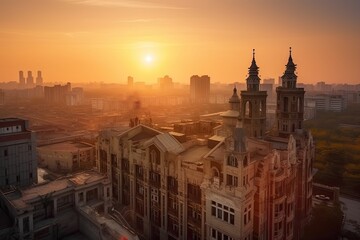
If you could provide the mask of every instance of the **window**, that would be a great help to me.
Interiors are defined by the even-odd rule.
[[[244,217],[243,221],[244,219],[244,225],[247,225],[251,220],[251,204],[247,206],[244,210],[244,214],[243,219]]]
[[[151,200],[155,202],[158,202],[158,190],[154,188],[151,188]]]
[[[279,217],[281,214],[283,210],[283,204],[275,204],[275,217]]]
[[[274,233],[275,237],[279,236],[282,231],[282,222],[277,222],[279,223],[275,223],[274,230],[275,230]]]
[[[6,148],[4,151],[4,155],[5,157],[8,156],[8,150]]]
[[[211,235],[211,239],[218,240],[233,240],[233,238],[228,236],[229,235],[224,234],[219,231],[215,229],[212,229],[211,232],[212,232]]]
[[[212,216],[213,216],[231,224],[234,225],[234,217],[235,213],[234,209],[224,205],[220,203],[214,202],[216,201],[211,201],[211,212]]]
[[[238,162],[236,157],[232,155],[231,155],[229,156],[228,157],[228,161],[227,163],[229,166],[238,167]]]
[[[289,236],[293,231],[293,222],[292,221],[288,223],[287,224],[286,230],[287,232],[287,236]]]
[[[79,194],[79,200],[80,202],[84,200],[84,193],[82,192],[80,193]]]
[[[248,160],[246,156],[245,156],[243,161],[243,165],[245,168],[248,164]]]
[[[156,148],[155,150],[154,148],[150,150],[150,159],[151,163],[155,163],[159,165],[160,163],[160,153]]]
[[[288,97],[284,97],[283,101],[284,100],[283,102],[284,106],[284,112],[288,112]]]
[[[243,186],[246,186],[248,183],[248,175],[244,175],[246,176],[243,176]]]
[[[227,174],[227,184],[225,185],[229,186],[233,186],[237,187],[238,185],[238,178],[235,176]]]

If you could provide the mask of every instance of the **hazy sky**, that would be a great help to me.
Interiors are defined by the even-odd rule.
[[[31,71],[43,70],[44,82],[66,81],[77,82],[99,81],[125,83],[127,75],[132,75],[136,81],[155,82],[159,76],[169,75],[177,82],[188,83],[191,75],[209,74],[213,82],[219,81],[229,83],[236,81],[244,82],[252,55],[252,49],[256,48],[256,58],[260,71],[261,78],[272,77],[276,78],[283,73],[288,56],[288,48],[292,46],[294,62],[298,65],[299,82],[311,83],[322,82],[360,84],[360,0],[354,0],[30,0],[0,0],[0,81],[18,81],[18,70]]]

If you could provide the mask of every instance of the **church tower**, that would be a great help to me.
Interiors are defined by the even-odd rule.
[[[281,137],[287,137],[291,134],[295,132],[296,129],[303,129],[304,103],[304,94],[305,92],[303,88],[297,88],[296,85],[297,79],[297,75],[295,74],[296,66],[293,61],[292,56],[291,47],[290,49],[290,53],[286,69],[282,77],[282,86],[276,87],[277,97],[277,108],[276,112],[277,124],[276,128],[277,130],[277,135]]]
[[[267,91],[259,91],[260,85],[260,79],[258,75],[259,71],[259,68],[256,63],[255,58],[255,49],[253,49],[253,57],[251,65],[249,68],[249,74],[246,80],[247,86],[247,91],[241,91],[241,98],[240,119],[242,120],[243,128],[245,129],[247,137],[254,137],[261,138],[264,136],[266,128],[266,103]]]

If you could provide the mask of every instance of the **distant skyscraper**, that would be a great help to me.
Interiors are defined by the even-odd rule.
[[[21,85],[25,85],[25,79],[23,71],[19,71],[19,84]]]
[[[32,72],[30,71],[28,71],[28,75],[26,80],[26,84],[29,85],[33,85],[34,84],[34,80],[32,74]]]
[[[191,103],[209,103],[210,89],[210,77],[207,75],[200,76],[196,75],[193,75],[190,79],[190,97]]]
[[[128,86],[131,87],[133,86],[133,77],[132,76],[128,76]]]
[[[158,78],[158,83],[161,89],[169,89],[173,88],[173,85],[172,78],[171,78],[167,75],[166,75],[162,78]]]
[[[0,186],[7,186],[12,185],[23,186],[27,186],[37,182],[37,169],[36,146],[35,137],[34,133],[28,130],[28,121],[15,118],[7,118],[3,119],[0,119],[0,164],[2,173],[0,175]]]
[[[37,85],[42,85],[43,83],[42,72],[41,71],[37,71],[36,84]]]
[[[64,104],[66,104],[66,97],[71,91],[71,83],[68,82],[66,85],[54,85],[53,87],[45,86],[44,89],[44,93],[45,99],[47,103]]]

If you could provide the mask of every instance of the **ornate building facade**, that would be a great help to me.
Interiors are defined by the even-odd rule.
[[[173,136],[142,125],[137,126],[123,133],[107,132],[100,134],[97,145],[97,165],[100,171],[107,174],[112,180],[113,197],[124,217],[144,239],[216,239],[224,240],[239,239],[243,240],[264,239],[298,239],[311,214],[312,180],[312,163],[314,156],[314,146],[311,134],[302,128],[303,98],[304,89],[296,88],[295,66],[290,55],[283,79],[283,85],[277,89],[278,97],[277,124],[287,123],[290,128],[286,131],[275,127],[270,131],[265,130],[266,110],[266,92],[259,91],[258,69],[254,55],[247,80],[248,87],[246,91],[241,92],[241,100],[238,96],[236,86],[229,101],[230,109],[223,113],[223,125],[215,128],[211,144],[205,139],[188,139],[183,143],[178,142]],[[284,109],[291,109],[295,101],[299,108],[287,114],[282,114]],[[288,102],[283,102],[287,96]]]

